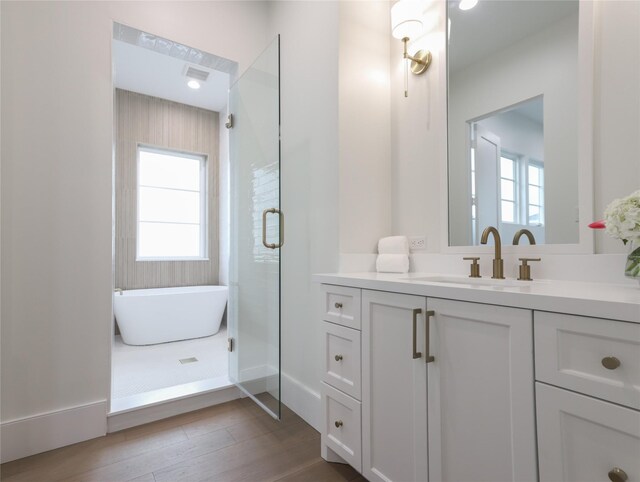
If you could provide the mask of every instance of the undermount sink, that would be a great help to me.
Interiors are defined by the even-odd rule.
[[[432,275],[432,276],[405,278],[406,281],[443,283],[465,285],[472,285],[496,287],[521,287],[526,285],[531,282],[505,279],[477,278],[454,276]]]

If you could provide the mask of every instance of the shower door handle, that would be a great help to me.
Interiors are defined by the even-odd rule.
[[[274,208],[264,209],[262,216],[262,242],[265,247],[269,249],[274,249],[282,247],[284,243],[284,215],[280,209]],[[268,213],[274,214],[278,213],[279,219],[279,243],[267,243],[266,222]]]

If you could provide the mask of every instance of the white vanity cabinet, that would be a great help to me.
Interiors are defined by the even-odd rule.
[[[369,481],[535,481],[537,477],[536,465],[533,381],[532,311],[368,290],[362,290],[362,473]]]
[[[635,291],[603,286],[585,298],[583,285],[563,284],[561,290],[550,283],[500,290],[471,287],[463,289],[369,274],[357,275],[318,275],[323,297],[321,314],[324,340],[322,455],[326,460],[349,463],[371,481],[462,482],[529,482],[640,481],[640,298]]]
[[[536,383],[540,473],[540,482],[600,482],[610,480],[614,482],[631,482],[640,480],[640,413],[631,409],[566,390],[541,383]]]
[[[361,472],[362,459],[361,450],[362,443],[360,394],[361,390],[361,340],[360,327],[361,289],[329,285],[322,285],[321,292],[323,347],[323,372],[321,390],[322,418],[321,445],[322,457],[329,461],[345,461]]]
[[[435,360],[428,364],[429,481],[457,482],[462,481],[486,482],[504,481],[533,482],[537,480],[535,426],[532,311],[528,310],[465,302],[428,298],[427,307],[433,314],[430,320],[430,353]]]
[[[370,481],[426,481],[428,477],[427,451],[427,366],[424,361],[425,349],[425,326],[426,298],[401,294],[362,290],[362,322],[362,405],[363,475]]]
[[[596,318],[553,313],[535,312],[535,340],[536,386],[540,482],[584,482],[610,480],[614,482],[640,481],[640,376],[640,324]]]

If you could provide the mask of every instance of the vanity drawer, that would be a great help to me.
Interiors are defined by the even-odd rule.
[[[361,395],[361,332],[353,329],[341,326],[328,322],[323,322],[324,355],[323,374],[323,381],[360,401]]]
[[[331,285],[321,285],[323,303],[322,308],[323,316],[323,320],[335,323],[359,330],[361,329],[361,290],[357,288],[344,287]]]
[[[640,324],[578,316],[541,312],[534,312],[535,359],[536,379],[554,385],[637,409],[640,409]]]
[[[538,440],[539,478],[540,482],[599,482],[613,480],[640,481],[640,412],[618,405],[536,382]]]
[[[322,382],[322,402],[324,426],[322,432],[323,443],[361,473],[362,466],[361,455],[361,403],[345,394]]]

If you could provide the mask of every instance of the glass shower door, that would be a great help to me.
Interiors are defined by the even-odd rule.
[[[229,377],[234,383],[275,418],[280,418],[280,250],[284,240],[284,219],[280,209],[280,158],[279,35],[265,50],[230,89],[229,105],[230,191],[230,290],[228,317],[230,342]]]

